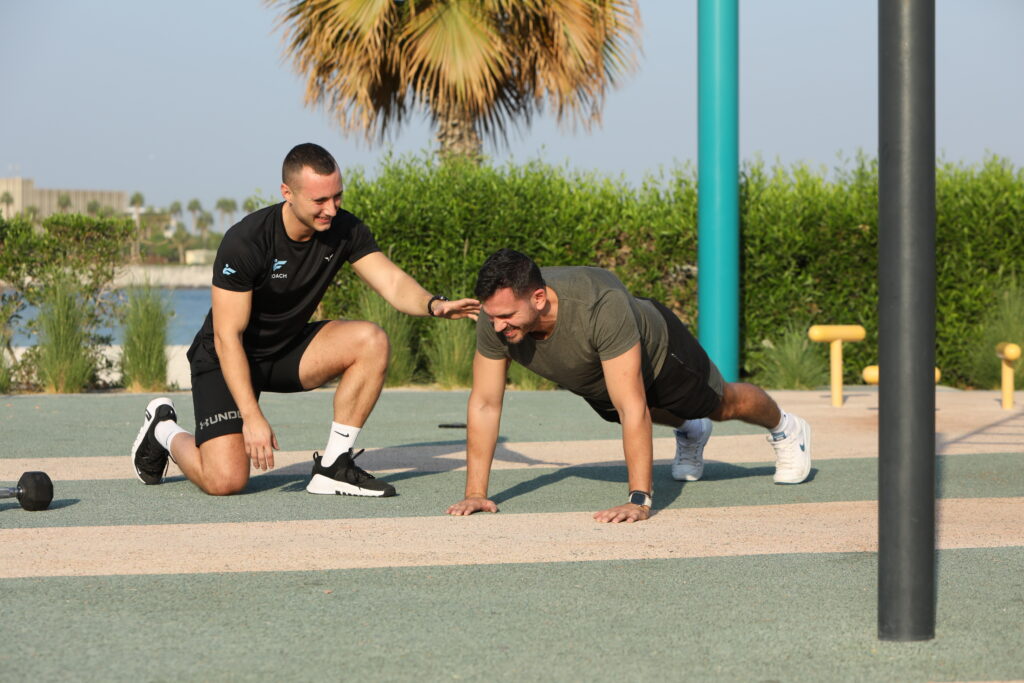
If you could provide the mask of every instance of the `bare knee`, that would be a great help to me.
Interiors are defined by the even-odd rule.
[[[197,468],[190,468],[189,478],[202,490],[209,495],[224,496],[239,493],[246,487],[249,479],[250,461],[245,452],[244,441],[241,434],[227,434],[212,439],[202,444],[199,448],[200,461]]]
[[[360,331],[358,342],[364,351],[365,356],[372,359],[381,360],[386,364],[390,356],[391,347],[389,338],[387,334],[379,325],[369,322],[365,322]]]
[[[248,482],[248,472],[243,474],[233,473],[219,473],[205,477],[203,481],[199,483],[200,488],[207,494],[215,496],[225,496],[239,493],[244,490]]]
[[[762,389],[756,385],[745,383],[732,383],[726,382],[723,387],[722,400],[717,408],[710,416],[713,420],[722,421],[737,419],[768,428],[778,423],[781,414],[775,401]]]

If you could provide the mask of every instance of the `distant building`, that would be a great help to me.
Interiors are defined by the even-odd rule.
[[[0,198],[7,192],[13,197],[13,203],[8,206],[0,202],[0,210],[6,218],[23,211],[29,207],[35,207],[37,211],[37,218],[42,219],[56,213],[60,213],[59,199],[61,195],[67,195],[71,201],[67,213],[87,214],[89,204],[94,201],[101,207],[107,207],[117,214],[124,214],[129,210],[127,193],[121,191],[63,189],[44,189],[35,187],[33,179],[17,178],[0,178]]]
[[[216,255],[216,250],[208,249],[189,249],[185,251],[185,265],[208,265],[214,262]]]

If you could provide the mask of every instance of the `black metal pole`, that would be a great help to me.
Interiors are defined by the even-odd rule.
[[[881,640],[907,641],[932,639],[935,631],[935,393],[934,380],[935,338],[935,0],[879,0],[879,442],[879,528],[878,635]]]

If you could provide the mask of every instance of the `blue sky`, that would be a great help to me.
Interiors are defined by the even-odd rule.
[[[257,189],[276,195],[281,158],[294,143],[314,140],[331,150],[343,166],[374,168],[388,148],[402,155],[433,147],[432,132],[424,119],[406,127],[381,147],[342,134],[323,113],[302,106],[303,82],[282,56],[281,32],[275,29],[276,11],[255,0],[180,0],[160,3],[136,0],[59,0],[32,3],[0,0],[0,62],[3,66],[3,105],[0,112],[0,175],[30,177],[41,187],[142,191],[151,206],[199,198],[208,209],[223,195],[240,200]],[[877,144],[877,2],[873,0],[740,0],[740,157],[831,167],[863,150],[873,155]],[[511,136],[509,147],[488,145],[485,151],[498,161],[535,159],[626,177],[635,182],[661,167],[696,161],[696,0],[640,0],[644,52],[637,72],[607,98],[603,126],[589,133],[559,128],[551,117],[538,118],[530,129]],[[937,0],[937,145],[943,159],[973,163],[994,152],[1024,167],[1024,43],[1018,36],[1024,21],[1022,0]]]

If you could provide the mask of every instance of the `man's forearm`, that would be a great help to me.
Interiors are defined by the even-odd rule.
[[[240,415],[243,421],[254,415],[262,415],[258,402],[252,387],[249,363],[242,344],[240,338],[218,338],[215,344],[221,368],[227,387],[239,410]]]
[[[394,289],[393,300],[389,302],[395,308],[403,313],[414,316],[428,316],[427,304],[432,295],[411,276],[402,272],[397,278]]]
[[[621,415],[623,440],[623,447],[628,474],[629,490],[637,490],[651,492],[653,483],[653,458],[652,425],[650,415],[645,406],[644,411],[631,415]]]
[[[467,416],[467,473],[465,498],[487,498],[490,472],[500,424],[500,407],[496,409],[489,407],[470,407]]]

